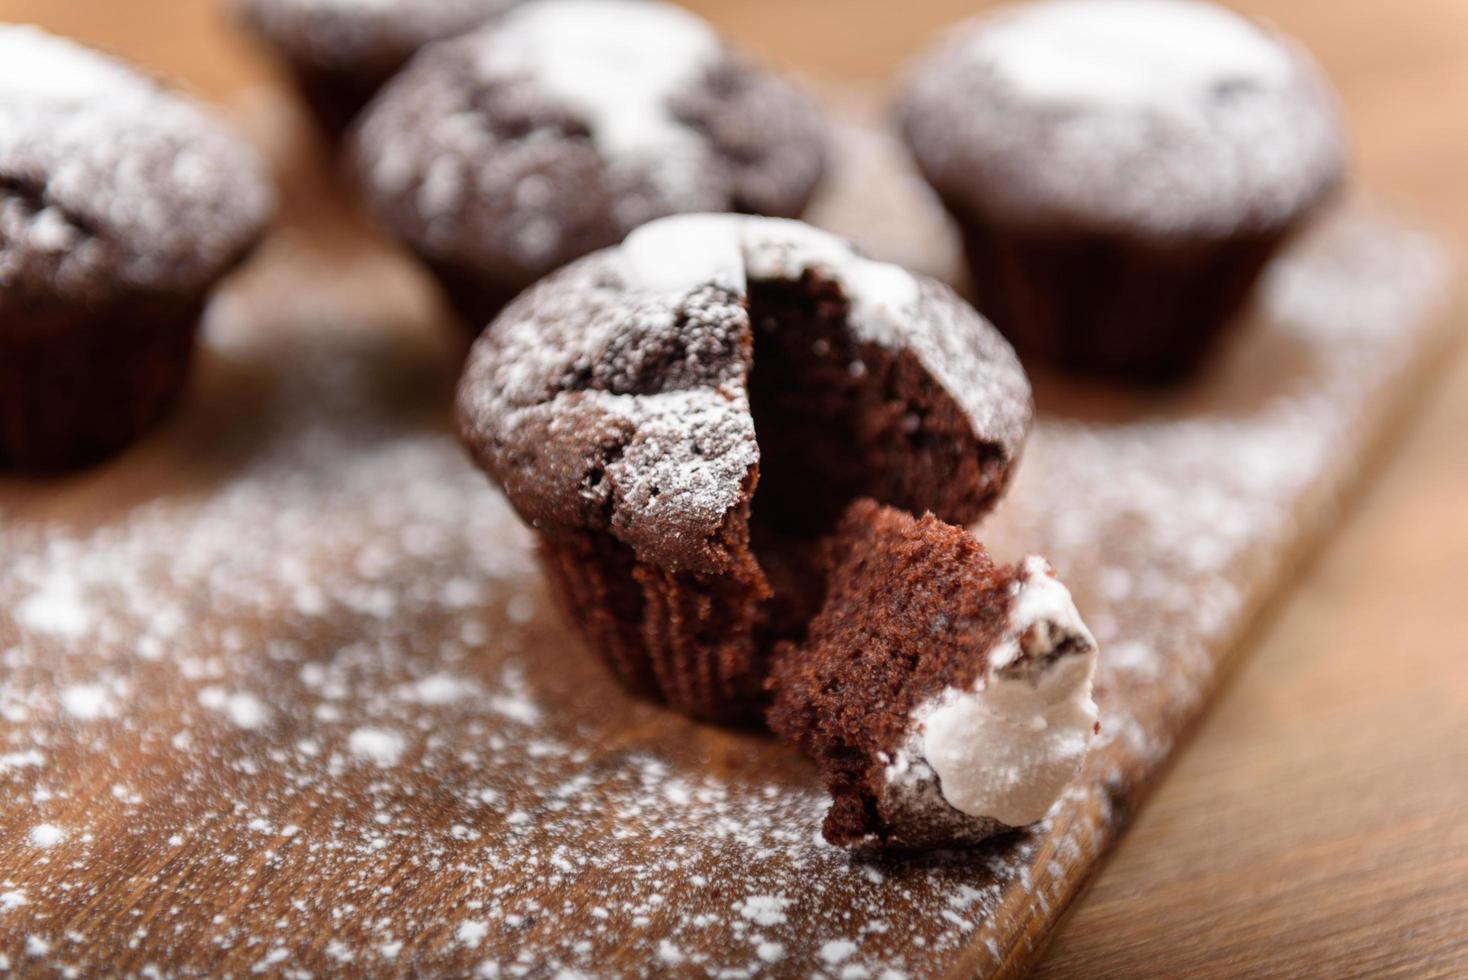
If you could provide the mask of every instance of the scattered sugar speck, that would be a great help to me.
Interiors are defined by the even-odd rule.
[[[398,762],[406,747],[405,740],[400,733],[390,729],[363,726],[352,731],[348,738],[348,747],[353,754],[382,767],[391,767]]]
[[[740,915],[762,926],[771,926],[778,925],[786,921],[785,911],[794,901],[783,896],[769,895],[757,895],[745,899],[738,908]]]
[[[467,920],[459,924],[456,933],[456,939],[462,945],[470,947],[477,947],[488,933],[488,924],[482,920]]]
[[[71,716],[80,720],[93,720],[105,717],[112,713],[113,705],[107,689],[99,684],[90,683],[70,686],[61,692],[61,703],[65,711]]]
[[[28,838],[32,845],[39,848],[50,848],[65,839],[67,833],[61,828],[51,823],[40,823],[31,828]]]

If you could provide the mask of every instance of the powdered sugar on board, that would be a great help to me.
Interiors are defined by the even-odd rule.
[[[0,608],[31,610],[0,621],[0,954],[13,968],[156,973],[636,975],[650,968],[722,975],[888,976],[983,965],[1010,955],[1031,921],[1053,922],[1186,718],[1210,690],[1219,656],[1356,461],[1400,382],[1430,346],[1444,263],[1430,242],[1368,213],[1340,217],[1273,271],[1265,295],[1270,311],[1194,389],[1149,400],[1103,399],[1040,383],[1043,416],[1010,502],[982,533],[1006,557],[1037,550],[1053,560],[1103,647],[1097,679],[1104,740],[1083,775],[1039,826],[972,854],[876,865],[855,862],[817,839],[825,799],[802,760],[763,737],[693,725],[623,696],[549,609],[524,530],[446,432],[452,371],[428,339],[360,298],[380,288],[380,266],[336,267],[305,238],[276,243],[213,315],[197,390],[175,426],[119,462],[65,487],[94,506],[64,509],[57,488],[0,482]],[[818,218],[876,253],[940,272],[954,260],[947,250],[894,254],[892,246],[950,241],[927,199],[902,180],[913,227],[936,235],[890,236],[864,191],[892,169],[893,147],[869,133],[851,133],[845,175]],[[127,506],[129,492],[163,466],[173,489]]]

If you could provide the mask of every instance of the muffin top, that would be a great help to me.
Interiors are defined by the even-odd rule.
[[[946,286],[889,264],[864,259],[842,240],[796,221],[706,214],[667,218],[638,229],[624,245],[590,255],[545,279],[516,299],[474,345],[459,392],[460,429],[467,445],[525,518],[540,528],[608,529],[641,557],[675,569],[717,570],[725,559],[717,539],[732,514],[747,501],[760,456],[749,395],[754,353],[752,318],[777,319],[778,313],[750,310],[750,289],[762,281],[834,284],[855,353],[841,375],[868,378],[864,348],[909,355],[963,415],[966,441],[993,464],[983,470],[987,500],[996,499],[1019,456],[1032,413],[1028,383],[1011,349],[988,323]]]
[[[272,208],[272,192],[262,163],[252,149],[191,99],[169,91],[122,62],[30,27],[0,25],[0,292],[96,298],[122,291],[186,291],[204,288],[233,264],[258,238]]]
[[[951,206],[1042,227],[1051,225],[1135,229],[1163,234],[1218,233],[1283,225],[1316,202],[1341,179],[1345,152],[1332,96],[1311,58],[1291,42],[1224,9],[1194,0],[1047,0],[997,11],[965,24],[912,71],[900,112],[908,141],[928,179]]]
[[[824,129],[814,109],[789,86],[728,49],[706,23],[676,7],[642,0],[544,0],[522,6],[477,32],[428,47],[364,111],[353,152],[366,194],[389,227],[430,258],[460,265],[502,282],[526,284],[574,258],[621,240],[629,230],[651,219],[673,213],[734,210],[793,217],[803,210],[824,168]]]
[[[367,78],[385,77],[426,43],[462,33],[507,10],[517,0],[415,0],[409,4],[395,0],[236,0],[246,22],[296,63],[329,72],[358,73]]]

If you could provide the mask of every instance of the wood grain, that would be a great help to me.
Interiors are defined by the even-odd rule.
[[[1461,500],[1468,472],[1461,435],[1468,418],[1468,363],[1460,349],[1423,425],[1413,432],[1396,463],[1267,632],[1220,704],[1060,934],[1042,974],[1113,976],[1254,972],[1452,974],[1464,962],[1468,915],[1462,816],[1468,808],[1468,678],[1460,655],[1468,523]],[[1306,39],[1336,78],[1355,124],[1363,177],[1461,236],[1468,227],[1468,126],[1446,93],[1468,91],[1468,11],[1451,0],[1392,6],[1355,0],[1329,5],[1283,1],[1248,5]],[[235,100],[273,70],[223,28],[210,5],[196,2],[129,4],[6,1],[0,16],[45,22],[195,81],[206,92]],[[775,58],[816,71],[853,76],[878,76],[964,4],[927,0],[894,26],[888,4],[825,1],[799,5],[768,2],[710,6],[709,15]],[[75,522],[175,483],[178,458],[153,446],[132,457],[106,485],[6,488],[5,515],[65,515]],[[140,844],[120,848],[98,891],[64,909],[77,923],[115,923],[118,937],[132,909],[156,918],[169,898],[152,879],[189,862]],[[90,764],[80,755],[67,764],[78,774],[65,814],[123,842],[138,832],[112,794],[111,780],[165,758],[141,747]],[[182,445],[216,453],[192,464],[182,489],[204,493],[252,439],[221,411],[192,418]],[[378,300],[420,328],[425,294],[416,276],[378,255]],[[737,774],[763,755],[759,745],[694,736],[683,759],[721,759],[720,771]],[[453,356],[431,333],[409,331],[408,345],[390,348],[430,378]],[[171,943],[175,966],[247,968],[258,950],[227,956],[201,944]],[[231,876],[199,875],[174,892],[227,914]],[[209,377],[245,406],[266,396],[260,376],[220,369]],[[43,881],[15,840],[0,844],[0,881]],[[572,703],[597,677],[558,659],[555,689]],[[347,799],[310,815],[315,820],[351,819],[363,813]],[[426,908],[465,897],[430,887],[406,903]],[[653,744],[648,713],[633,711],[630,744]],[[776,781],[794,788],[809,775],[797,766]],[[927,965],[976,966],[980,961],[934,956]],[[166,776],[144,776],[142,789],[168,790]],[[236,842],[218,839],[198,845],[233,854]],[[1032,951],[1021,942],[1009,964],[1028,963]],[[165,699],[158,712],[188,710]],[[410,371],[405,399],[417,398]],[[648,952],[629,944],[627,958]]]

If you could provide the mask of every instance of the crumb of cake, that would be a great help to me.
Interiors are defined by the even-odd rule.
[[[901,511],[864,499],[853,504],[839,528],[823,546],[827,592],[804,640],[779,647],[768,684],[774,699],[767,718],[777,733],[815,757],[834,800],[823,827],[827,839],[842,846],[897,849],[967,844],[1041,819],[1076,772],[1097,727],[1097,709],[1090,695],[1098,648],[1066,591],[1043,560],[1031,557],[1014,566],[997,567],[972,534],[929,515],[916,519]]]

